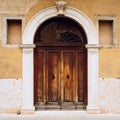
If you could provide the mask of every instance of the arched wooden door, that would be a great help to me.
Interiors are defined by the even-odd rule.
[[[62,17],[55,17],[46,21],[41,25],[40,26],[36,32],[35,37],[35,41],[36,47],[34,51],[34,96],[35,105],[37,109],[50,109],[48,108],[55,109],[75,109],[84,108],[87,102],[87,53],[85,47],[86,42],[87,42],[85,34],[81,26],[70,18]]]

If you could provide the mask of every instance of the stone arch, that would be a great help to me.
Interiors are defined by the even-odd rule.
[[[57,10],[55,6],[51,7],[50,7],[39,12],[34,16],[31,19],[28,23],[23,34],[23,38],[22,45],[21,44],[23,59],[22,57],[23,63],[23,67],[22,65],[23,71],[22,70],[23,74],[23,105],[21,109],[21,112],[24,113],[34,113],[35,110],[33,98],[34,98],[34,91],[33,86],[34,82],[33,78],[34,74],[33,66],[34,60],[33,61],[34,46],[35,48],[34,41],[34,35],[37,29],[42,22],[52,17],[58,16],[57,15]],[[88,99],[87,112],[90,113],[99,113],[100,111],[98,104],[98,48],[100,47],[98,44],[98,37],[96,29],[93,23],[92,22],[85,14],[78,10],[74,8],[70,7],[66,7],[65,12],[64,10],[64,15],[77,21],[83,28],[86,34],[88,43],[86,45],[88,57],[88,80]]]
[[[57,12],[56,7],[51,7],[47,8],[39,12],[34,16],[33,17],[29,22],[26,27],[23,35],[23,39],[22,44],[33,44],[34,36],[35,33],[40,24],[44,21],[52,17],[53,17],[57,16]],[[96,29],[94,25],[90,19],[83,13],[82,12],[77,10],[77,9],[70,7],[66,7],[66,8],[64,12],[65,16],[69,17],[77,21],[84,29],[88,40],[88,44],[98,44],[98,37]]]

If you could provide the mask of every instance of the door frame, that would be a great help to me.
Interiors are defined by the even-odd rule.
[[[54,7],[50,7],[41,11],[40,11],[32,17],[25,28],[23,35],[23,40],[21,45],[22,51],[22,58],[23,66],[22,64],[23,88],[23,104],[21,108],[21,113],[33,113],[35,112],[34,101],[34,61],[33,57],[35,45],[34,44],[34,35],[37,29],[41,23],[50,18],[53,17],[57,16],[57,11],[56,6],[52,6]],[[92,22],[85,14],[78,10],[74,8],[70,7],[67,6],[64,12],[64,15],[73,19],[79,23],[83,28],[86,34],[87,40],[87,46],[86,44],[87,52],[87,56],[88,60],[87,62],[88,66],[88,70],[87,74],[88,78],[88,94],[87,109],[86,109],[88,113],[100,113],[100,109],[98,103],[98,72],[99,74],[98,65],[99,65],[98,60],[98,55],[99,55],[98,51],[100,47],[100,46],[98,43],[98,34],[96,29],[93,23]]]

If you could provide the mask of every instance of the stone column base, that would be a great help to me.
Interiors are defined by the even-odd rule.
[[[100,108],[95,106],[96,107],[92,106],[87,106],[87,113],[90,114],[97,114],[101,113],[101,112]]]
[[[34,114],[35,110],[35,107],[33,106],[23,106],[21,109],[21,114]]]

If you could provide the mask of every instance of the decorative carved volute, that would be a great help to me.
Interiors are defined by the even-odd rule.
[[[58,13],[56,14],[60,15],[64,15],[64,11],[66,7],[67,2],[61,1],[57,2],[56,1],[56,6]]]

